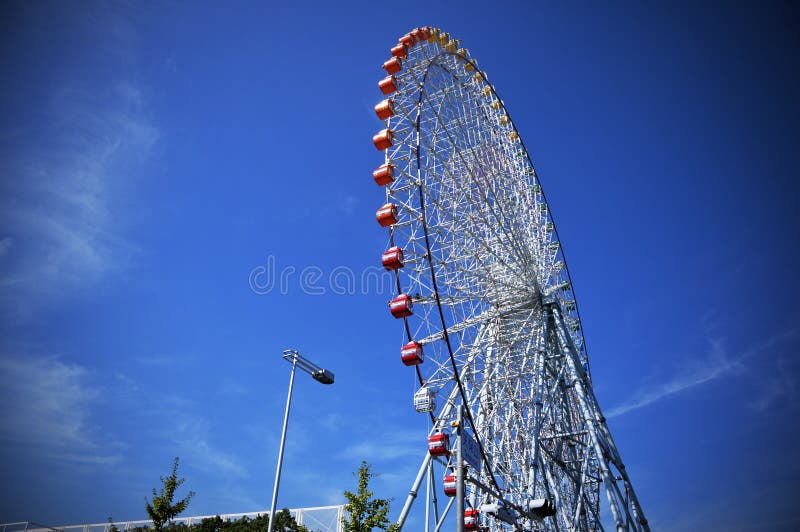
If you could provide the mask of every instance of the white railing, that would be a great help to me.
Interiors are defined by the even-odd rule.
[[[152,528],[152,521],[148,520],[132,521],[60,526],[52,527],[30,522],[23,522],[0,524],[0,532],[110,532],[113,526],[121,532],[142,528]],[[344,513],[344,505],[334,505],[317,507],[289,509],[298,524],[302,524],[311,530],[323,532],[343,532],[342,520]],[[225,521],[234,521],[245,517],[252,519],[269,514],[268,510],[253,512],[173,518],[172,523],[190,525],[198,524],[204,519],[214,519],[218,516]]]

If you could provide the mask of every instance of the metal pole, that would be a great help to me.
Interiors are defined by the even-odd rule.
[[[543,310],[541,335],[537,341],[537,354],[535,360],[534,420],[534,437],[533,450],[534,452],[530,467],[529,474],[530,481],[528,489],[529,495],[532,499],[536,497],[536,485],[539,474],[539,460],[541,437],[541,432],[544,389],[544,367],[548,346],[548,339],[549,307],[545,306]]]
[[[292,362],[292,370],[290,376],[289,387],[281,439],[273,493],[268,528],[268,532],[272,532],[277,501],[280,479],[283,455],[289,415],[297,360],[297,353],[294,352]]]
[[[434,532],[439,532],[444,523],[445,519],[449,513],[450,509],[451,509],[455,499],[454,497],[448,497],[449,500],[440,519],[437,522]]]
[[[418,494],[418,490],[425,476],[429,464],[431,460],[431,456],[430,453],[426,452],[421,466],[407,498],[406,502],[396,523],[400,526],[401,531],[413,503]]]
[[[456,532],[463,532],[464,528],[464,508],[465,486],[462,445],[463,405],[458,407],[457,420],[457,437],[456,476],[457,487],[456,498]]]
[[[429,472],[430,482],[432,493],[432,500],[434,515],[433,513],[434,521],[434,525],[439,519],[439,515],[437,499],[435,484],[433,478],[434,472],[433,463],[432,460],[429,464]]]
[[[425,532],[430,532],[430,513],[431,497],[432,475],[432,462],[429,462],[427,479],[426,486],[426,498],[425,521]]]

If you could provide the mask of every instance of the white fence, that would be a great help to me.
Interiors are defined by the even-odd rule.
[[[30,522],[23,522],[0,524],[0,532],[110,532],[112,525],[122,532],[144,527],[148,528],[152,526],[152,521],[148,520],[62,526],[52,527]],[[327,532],[343,532],[342,519],[344,512],[344,505],[331,506],[291,509],[289,510],[297,522],[314,531]],[[230,514],[218,514],[221,519],[227,521],[234,521],[245,517],[252,519],[270,513],[266,511]],[[172,523],[191,525],[200,523],[203,519],[216,518],[217,515],[182,517],[173,519]]]

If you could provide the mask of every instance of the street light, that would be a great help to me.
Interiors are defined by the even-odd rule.
[[[285,350],[282,355],[283,359],[292,364],[292,370],[290,376],[289,387],[282,432],[276,473],[269,520],[268,532],[272,532],[277,501],[285,441],[294,382],[295,371],[298,367],[320,383],[328,385],[334,383],[334,374],[328,370],[320,367],[309,360],[303,357],[296,350]]]

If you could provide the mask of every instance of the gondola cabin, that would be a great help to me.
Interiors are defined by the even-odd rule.
[[[450,453],[449,448],[449,435],[444,433],[437,433],[430,436],[428,440],[428,449],[431,456],[449,456]]]
[[[388,95],[396,91],[397,89],[397,83],[396,79],[394,75],[389,75],[381,80],[379,83],[379,88],[383,94]]]
[[[480,524],[480,511],[477,509],[467,509],[464,513],[464,530],[479,530]]]
[[[426,413],[434,411],[436,407],[436,395],[434,391],[425,386],[424,386],[415,392],[414,399],[413,397],[415,410],[420,413]]]
[[[403,346],[401,350],[401,361],[407,366],[420,365],[424,359],[423,349],[422,345],[416,342],[412,341]]]
[[[383,63],[383,67],[389,75],[394,74],[401,71],[402,67],[402,60],[398,57],[393,57]]]
[[[398,59],[403,58],[407,56],[407,48],[403,43],[398,43],[397,45],[391,48],[391,55]]]
[[[394,246],[382,253],[382,266],[388,271],[393,271],[401,268],[404,266],[403,259],[403,251],[399,246]]]
[[[384,129],[376,133],[373,137],[373,142],[377,150],[385,150],[392,146],[393,142],[394,136],[392,131],[388,129]]]
[[[397,206],[391,203],[387,203],[376,211],[376,218],[379,224],[383,227],[387,227],[396,223],[398,214]]]
[[[378,186],[384,186],[390,184],[394,179],[394,174],[395,166],[389,163],[387,163],[382,165],[373,171],[373,177],[375,181]]]
[[[455,475],[449,475],[444,478],[444,483],[443,483],[445,495],[452,497],[456,496],[457,492],[457,483]]]
[[[394,108],[392,100],[386,99],[377,104],[374,109],[376,114],[380,120],[386,120],[394,116]]]
[[[390,311],[395,318],[404,318],[413,315],[413,305],[412,298],[406,294],[400,294],[389,303]]]

